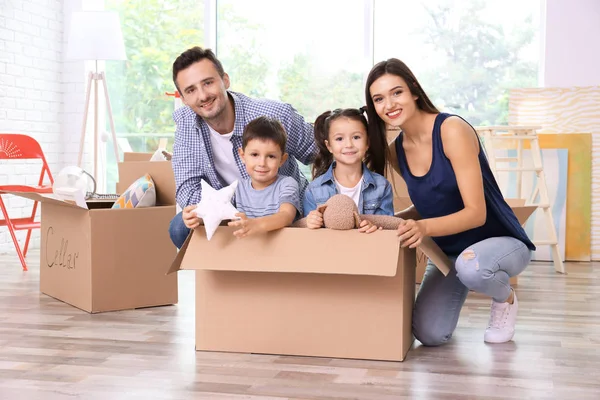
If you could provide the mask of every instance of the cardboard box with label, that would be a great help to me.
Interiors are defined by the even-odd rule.
[[[411,326],[415,289],[415,249],[400,249],[395,231],[379,231],[366,235],[355,230],[341,231],[326,229],[286,228],[263,235],[238,239],[233,236],[233,228],[220,225],[209,242],[203,227],[194,230],[180,251],[169,273],[182,269],[196,270],[196,350],[402,361],[413,343]],[[426,240],[420,249],[438,261],[440,270],[447,274],[449,266],[447,258],[431,240]]]
[[[393,203],[395,212],[401,211],[411,206],[412,202],[408,196],[408,190],[404,181],[397,172],[394,171],[390,180],[393,185],[394,195]],[[505,199],[515,214],[522,226],[537,208],[537,206],[525,206],[525,199]],[[416,282],[421,283],[427,264],[427,256],[422,252],[418,248],[416,258],[417,263],[416,276]],[[516,285],[518,282],[518,275],[510,278],[511,285]]]
[[[153,207],[130,209],[110,209],[114,201],[98,200],[87,201],[87,209],[58,199],[52,195],[12,192],[12,194],[41,202],[40,292],[91,313],[175,304],[178,299],[176,275],[165,276],[165,271],[171,264],[178,251],[169,238],[168,227],[175,214],[175,184],[170,162],[130,161],[126,154],[125,162],[119,163],[119,182],[117,191],[121,193],[133,182],[148,172],[154,180],[157,194],[157,206]]]

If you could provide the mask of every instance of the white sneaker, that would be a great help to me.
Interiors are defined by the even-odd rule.
[[[518,303],[516,293],[513,292],[514,296],[513,304],[506,303],[500,303],[492,301],[490,318],[489,323],[484,336],[484,341],[490,343],[504,343],[512,340],[515,330],[516,319],[518,308]]]

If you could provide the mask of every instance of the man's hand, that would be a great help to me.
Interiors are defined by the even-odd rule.
[[[323,215],[320,211],[316,210],[312,210],[307,216],[307,228],[312,229],[318,229],[322,227],[324,223],[323,219]]]
[[[251,235],[262,233],[266,233],[265,232],[263,225],[259,219],[252,219],[247,217],[245,213],[236,213],[236,216],[240,218],[239,220],[230,221],[227,225],[240,228],[236,230],[233,233],[236,237],[241,238]]]
[[[182,218],[184,223],[186,227],[190,229],[194,229],[200,225],[201,221],[201,219],[196,215],[194,211],[196,207],[195,205],[191,205],[184,208],[182,214]]]
[[[359,232],[364,233],[371,233],[382,229],[382,227],[378,227],[369,221],[367,220],[362,220],[359,227]]]

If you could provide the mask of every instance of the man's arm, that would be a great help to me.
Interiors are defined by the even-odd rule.
[[[202,138],[196,133],[192,116],[189,114],[189,110],[181,108],[174,112],[173,118],[177,126],[175,136],[172,159],[171,161],[176,183],[176,199],[178,204],[183,208],[189,205],[196,205],[200,202],[201,196],[201,180],[203,177],[201,169],[201,161],[196,150],[201,148],[201,142]]]
[[[303,117],[289,104],[285,104],[282,113],[279,117],[287,133],[288,139],[287,152],[305,165],[309,165],[313,161],[317,151],[314,136],[314,130],[313,125],[305,121]]]

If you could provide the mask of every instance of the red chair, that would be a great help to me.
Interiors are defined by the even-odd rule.
[[[10,134],[0,133],[0,160],[17,160],[38,159],[42,161],[42,166],[39,181],[37,186],[20,185],[0,185],[0,206],[4,219],[0,219],[0,226],[7,226],[15,246],[24,271],[28,271],[25,260],[31,235],[32,229],[39,229],[41,224],[35,221],[35,217],[37,209],[38,201],[34,201],[33,209],[30,217],[18,218],[9,218],[8,212],[2,197],[2,192],[21,192],[52,193],[52,185],[54,181],[40,145],[36,140],[29,136],[21,134]],[[19,230],[27,230],[27,234],[25,244],[22,251],[20,247],[15,232]],[[43,186],[45,173],[48,177],[51,183]]]

